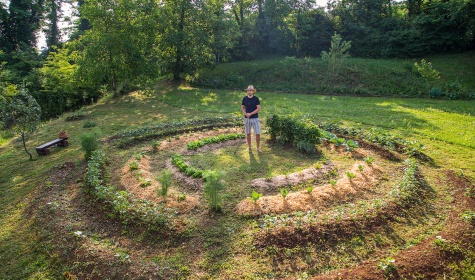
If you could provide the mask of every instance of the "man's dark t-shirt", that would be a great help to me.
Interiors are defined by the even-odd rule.
[[[242,105],[245,105],[245,109],[246,113],[251,113],[257,109],[257,105],[260,105],[260,102],[258,97],[254,96],[251,98],[250,98],[247,96],[245,96],[242,101]],[[258,113],[251,115],[250,119],[251,118],[258,118]]]

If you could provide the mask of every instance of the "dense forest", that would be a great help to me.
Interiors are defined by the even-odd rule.
[[[2,63],[0,84],[1,94],[5,96],[21,89],[29,92],[41,107],[43,119],[51,118],[95,101],[105,92],[111,91],[116,95],[152,84],[160,77],[169,76],[177,80],[185,74],[193,74],[197,69],[212,68],[219,63],[257,59],[266,55],[302,57],[318,57],[322,51],[329,49],[332,36],[337,32],[345,41],[351,41],[350,53],[353,57],[372,58],[396,58],[419,57],[433,53],[459,52],[474,49],[475,15],[475,0],[407,0],[403,2],[388,0],[354,0],[328,1],[326,8],[316,7],[314,0],[192,0],[116,0],[79,0],[73,4],[78,18],[67,42],[61,40],[64,31],[59,28],[59,22],[63,20],[62,0],[12,0],[6,3],[0,2],[0,59]],[[45,31],[47,47],[41,54],[35,49],[38,31]]]

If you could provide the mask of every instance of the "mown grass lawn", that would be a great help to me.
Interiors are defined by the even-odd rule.
[[[70,138],[70,146],[66,148],[56,148],[51,150],[51,154],[45,157],[35,156],[34,161],[29,161],[18,138],[14,138],[7,132],[1,133],[0,162],[0,264],[0,279],[41,279],[50,277],[52,272],[63,270],[60,264],[51,261],[48,250],[48,241],[37,234],[37,229],[31,226],[34,217],[28,216],[29,206],[35,198],[38,187],[45,185],[46,175],[51,168],[65,162],[76,162],[78,166],[83,162],[83,153],[80,149],[78,135],[85,132],[97,131],[106,137],[121,129],[157,121],[180,120],[207,115],[217,115],[240,111],[241,101],[246,92],[237,91],[198,89],[172,84],[163,84],[156,87],[153,91],[137,93],[115,99],[108,97],[84,110],[88,113],[92,113],[91,119],[98,125],[92,128],[83,128],[83,121],[66,122],[64,117],[45,123],[38,133],[27,142],[30,152],[35,153],[34,147],[56,138],[56,134],[59,129],[66,129]],[[287,94],[271,92],[257,92],[256,94],[261,100],[262,110],[260,114],[262,120],[273,114],[309,114],[350,124],[360,124],[363,128],[380,127],[401,135],[410,140],[418,140],[424,144],[426,148],[424,152],[435,160],[433,167],[437,169],[461,169],[466,175],[475,176],[475,101],[459,101],[416,99],[378,98],[365,98],[338,96],[330,100],[326,96],[298,94]],[[107,153],[119,155],[120,161],[132,155],[132,150],[118,150],[115,146],[103,145]],[[232,158],[223,157],[205,163],[210,166],[235,163]],[[219,228],[228,228],[232,220],[223,219],[218,224]],[[270,171],[266,167],[259,171],[264,176]],[[203,159],[197,156],[192,158],[198,165]],[[277,157],[269,160],[283,160]],[[212,266],[211,262],[202,266]],[[220,249],[210,245],[215,250]],[[227,152],[233,149],[228,147]]]

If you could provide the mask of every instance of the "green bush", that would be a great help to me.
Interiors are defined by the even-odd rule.
[[[300,141],[296,144],[296,148],[299,152],[307,154],[313,154],[316,152],[315,145],[304,141]]]
[[[436,98],[440,97],[442,92],[441,92],[440,88],[436,87],[435,87],[431,89],[430,94],[432,98]]]
[[[320,138],[322,133],[318,126],[308,120],[299,119],[294,116],[279,116],[275,114],[267,118],[266,123],[271,139],[284,138],[286,143],[291,143],[303,141],[313,144],[320,144],[321,142]]]
[[[156,191],[160,194],[159,195],[163,197],[163,201],[166,202],[166,200],[168,193],[169,187],[171,186],[172,182],[172,172],[171,168],[169,168],[164,170],[157,176],[157,180],[160,182],[161,186],[161,189]]]
[[[99,145],[99,143],[97,139],[98,135],[95,131],[90,133],[86,133],[79,135],[80,139],[81,146],[83,151],[85,151],[85,155],[84,156],[86,160],[89,160],[92,152],[98,149]]]
[[[222,180],[225,175],[225,173],[221,171],[209,171],[204,174],[205,182],[203,188],[204,195],[211,209],[216,212],[221,211],[222,196],[218,193],[226,188]]]

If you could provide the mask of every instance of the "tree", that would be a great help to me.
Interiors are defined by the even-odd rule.
[[[191,72],[197,69],[211,64],[214,59],[213,51],[211,47],[212,43],[210,39],[209,20],[210,15],[208,14],[211,10],[206,7],[205,3],[200,0],[193,1],[183,0],[168,0],[163,3],[160,11],[161,23],[158,44],[159,54],[162,74],[173,74],[174,80],[179,80],[181,72]]]
[[[32,156],[28,151],[26,147],[26,135],[36,130],[40,126],[41,113],[41,109],[34,97],[27,93],[26,89],[22,88],[17,89],[17,86],[2,84],[0,87],[0,116],[4,122],[12,121],[14,126],[14,131],[21,136],[25,152],[30,156],[30,160],[33,160]]]
[[[431,62],[426,63],[425,59],[422,59],[420,67],[416,61],[415,66],[419,72],[425,80],[427,84],[429,92],[428,94],[428,98],[430,98],[430,95],[431,87],[435,82],[436,80],[440,79],[439,72],[434,69],[433,68]]]
[[[46,34],[46,41],[49,53],[52,49],[52,46],[60,46],[61,33],[58,27],[58,22],[61,18],[62,14],[61,13],[61,4],[62,4],[61,0],[46,0],[45,6],[46,14],[46,18],[49,21],[46,28],[44,30]]]
[[[18,50],[21,42],[31,47],[34,47],[36,40],[36,33],[39,28],[43,10],[43,0],[11,0],[9,6],[9,12],[4,24],[4,31],[7,43],[6,51]]]
[[[332,78],[332,82],[330,99],[332,99],[333,91],[336,78],[344,61],[350,56],[347,52],[351,47],[351,41],[347,42],[342,40],[341,36],[335,32],[335,34],[332,38],[331,45],[330,49],[328,53],[326,51],[322,51],[321,56],[323,61],[325,61],[329,66],[330,74]]]
[[[95,86],[106,83],[111,86],[115,97],[119,87],[126,88],[130,82],[135,86],[145,82],[151,78],[155,78],[158,74],[158,64],[156,60],[156,49],[154,44],[156,40],[158,21],[158,3],[152,0],[120,0],[116,1],[96,0],[91,0],[86,2],[81,9],[82,15],[92,26],[81,39],[84,50],[78,61],[78,75],[82,81]]]
[[[222,198],[219,192],[225,189],[225,186],[221,179],[225,176],[225,172],[213,171],[208,171],[204,176],[205,182],[203,188],[204,195],[210,207],[213,211],[220,211],[221,209]]]

